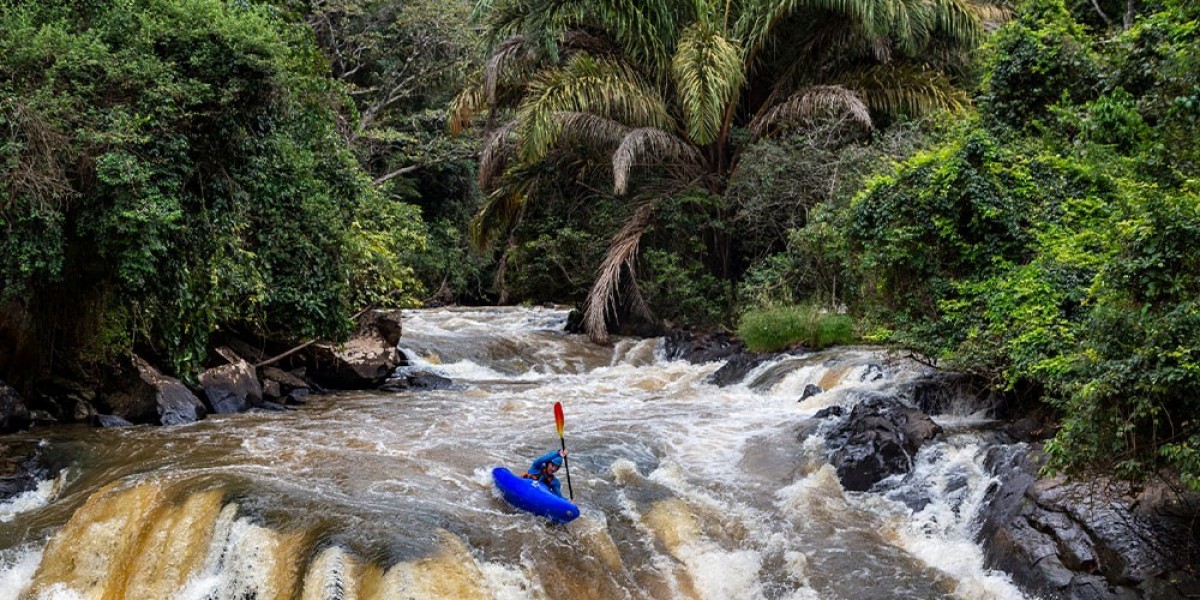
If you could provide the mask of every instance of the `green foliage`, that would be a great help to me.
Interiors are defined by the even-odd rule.
[[[920,351],[950,366],[988,376],[998,388],[1041,391],[1062,416],[1062,427],[1047,447],[1051,469],[1075,473],[1098,470],[1136,481],[1169,470],[1192,489],[1200,489],[1200,461],[1197,454],[1200,366],[1196,351],[1200,333],[1200,264],[1193,249],[1200,243],[1200,198],[1195,180],[1196,120],[1189,101],[1200,83],[1195,7],[1174,3],[1112,39],[1094,39],[1056,3],[1028,3],[1017,21],[1003,28],[991,41],[979,120],[963,123],[949,141],[902,164],[895,173],[872,180],[837,227],[849,242],[845,260],[861,283],[861,294],[848,296],[850,307],[886,331],[888,340]]]
[[[1100,82],[1099,68],[1082,29],[1072,18],[1061,0],[1035,0],[1024,2],[1019,18],[1000,30],[988,43],[984,90],[979,99],[981,110],[988,124],[1015,129],[1035,128],[1048,117],[1047,109],[1061,100],[1079,102],[1092,99]]]
[[[288,338],[343,337],[356,303],[411,295],[412,285],[402,263],[420,245],[416,211],[367,194],[368,183],[335,129],[335,93],[308,27],[284,20],[273,7],[215,0],[166,0],[103,3],[56,1],[0,4],[0,128],[7,133],[0,147],[2,177],[0,289],[30,308],[57,368],[129,352],[133,343],[186,377],[203,361],[210,332],[229,327]]]
[[[852,343],[855,339],[853,318],[844,314],[829,313],[813,306],[789,306],[777,308],[752,310],[743,315],[737,330],[739,337],[746,342],[748,348],[757,352],[768,352],[781,350],[799,344],[812,349],[819,349],[831,346]]]

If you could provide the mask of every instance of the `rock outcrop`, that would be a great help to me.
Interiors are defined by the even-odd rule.
[[[206,370],[199,376],[199,381],[209,405],[215,414],[227,414],[243,412],[253,408],[261,407],[264,401],[262,388],[253,366],[244,360],[239,359],[235,362]]]
[[[116,416],[133,423],[147,423],[165,425],[174,425],[194,422],[204,418],[207,412],[202,402],[184,385],[178,380],[164,375],[141,358],[134,357],[132,361],[132,374],[124,379],[121,385],[102,394],[98,400],[100,413]]]
[[[922,445],[938,436],[943,430],[923,412],[905,404],[897,397],[880,395],[868,398],[857,404],[843,422],[830,433],[826,442],[833,465],[844,488],[851,491],[866,491],[889,476],[909,472],[912,468],[912,458]]]
[[[30,423],[30,412],[15,389],[0,381],[0,433],[11,433],[28,427]]]
[[[403,361],[396,346],[400,338],[401,328],[399,311],[376,310],[364,315],[357,330],[345,344],[314,344],[305,349],[303,355],[304,365],[308,371],[308,376],[323,386],[338,389],[366,389],[379,387]]]
[[[1193,569],[1200,561],[1200,496],[1178,493],[1158,483],[1136,492],[1125,485],[1102,480],[1071,482],[1060,479],[1037,479],[1037,472],[1044,459],[1040,452],[1030,451],[1023,445],[993,447],[986,460],[999,479],[983,517],[979,540],[984,548],[989,566],[1011,573],[1015,582],[1034,594],[1066,600],[1180,599],[1200,597],[1200,584]]]

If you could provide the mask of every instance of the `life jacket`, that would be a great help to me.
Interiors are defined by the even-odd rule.
[[[538,474],[526,473],[522,474],[522,478],[536,480],[548,486],[557,478],[554,475],[550,474],[544,470]]]

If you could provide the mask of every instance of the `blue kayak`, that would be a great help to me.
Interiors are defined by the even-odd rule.
[[[558,523],[568,523],[580,515],[579,508],[571,502],[550,492],[545,486],[536,480],[526,479],[514,474],[507,469],[499,467],[492,470],[493,480],[505,500],[515,507]]]

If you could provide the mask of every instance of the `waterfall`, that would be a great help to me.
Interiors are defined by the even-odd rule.
[[[453,389],[402,393],[354,392],[315,397],[301,410],[285,413],[222,415],[186,427],[34,432],[78,457],[66,477],[25,499],[0,504],[0,599],[181,599],[587,598],[795,599],[919,598],[1024,599],[1004,574],[985,570],[981,550],[973,541],[975,520],[991,479],[980,463],[986,442],[962,427],[913,456],[914,471],[882,493],[845,492],[828,462],[820,436],[797,438],[816,411],[833,406],[851,407],[864,395],[898,388],[922,369],[874,348],[853,348],[780,358],[757,367],[742,384],[719,389],[705,380],[722,365],[665,360],[655,340],[623,339],[604,347],[561,331],[566,311],[542,308],[409,310],[401,345],[413,366],[454,379]],[[490,484],[492,466],[523,470],[533,458],[559,445],[550,407],[564,403],[572,483],[583,516],[566,526],[553,526],[507,505]],[[822,391],[797,401],[812,384]]]

